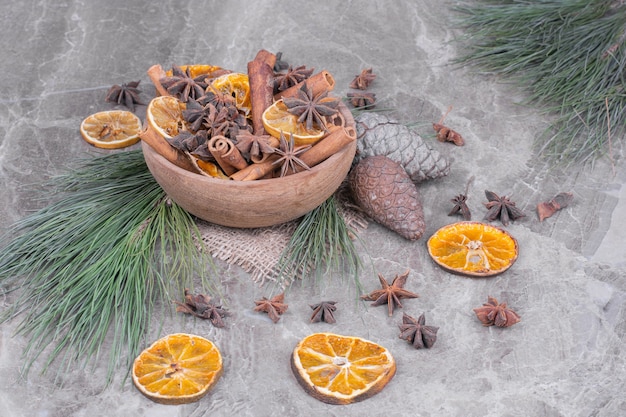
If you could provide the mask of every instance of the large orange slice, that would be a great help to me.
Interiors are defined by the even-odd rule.
[[[110,110],[96,113],[89,116],[83,120],[80,126],[81,135],[85,141],[99,148],[114,149],[125,147],[135,144],[140,140],[139,135],[142,128],[142,124],[141,119],[134,114],[128,111],[118,110]]]
[[[134,362],[132,372],[133,383],[147,397],[156,402],[164,404],[182,404],[197,401],[207,394],[220,378],[223,368],[221,355],[217,347],[210,341],[199,336],[180,333],[169,335],[157,341],[138,356]]]
[[[387,349],[373,342],[358,337],[344,336],[328,333],[317,333],[306,337],[295,347],[291,359],[291,367],[298,382],[309,394],[321,401],[331,404],[348,404],[366,399],[380,392],[392,378],[395,374],[396,368],[395,360]]]
[[[181,112],[186,109],[186,105],[173,96],[158,96],[149,102],[146,112],[146,119],[151,128],[165,138],[169,139],[179,134],[181,130],[185,129],[184,120]]]
[[[491,225],[478,222],[458,222],[441,228],[431,236],[427,243],[428,251],[433,260],[441,267],[451,272],[469,276],[491,276],[504,272],[514,263],[518,255],[518,245],[516,239],[503,229]]]
[[[294,142],[295,146],[301,146],[312,145],[322,138],[326,132],[320,129],[307,130],[305,123],[298,122],[298,116],[289,112],[282,99],[274,103],[265,110],[262,116],[263,125],[267,133],[276,138],[280,139],[280,133],[283,132],[286,137],[293,133]]]

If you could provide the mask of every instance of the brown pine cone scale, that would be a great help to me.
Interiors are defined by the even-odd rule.
[[[349,184],[355,203],[370,217],[375,221],[409,240],[419,239],[425,231],[424,215],[419,193],[415,185],[403,167],[398,163],[385,156],[380,155],[364,158],[353,167],[349,176]]]

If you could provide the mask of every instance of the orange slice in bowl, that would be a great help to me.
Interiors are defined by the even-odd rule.
[[[132,370],[133,382],[142,394],[154,401],[163,404],[183,404],[197,401],[207,394],[212,387],[218,382],[223,370],[222,357],[217,347],[210,341],[199,336],[180,333],[169,335],[156,341],[153,345],[146,349],[135,359]]]
[[[128,111],[118,110],[110,110],[96,113],[89,116],[83,120],[80,126],[81,135],[85,141],[99,148],[114,149],[130,146],[138,142],[142,126],[141,119],[134,114]]]
[[[184,120],[181,112],[186,109],[186,105],[173,96],[160,96],[151,100],[146,111],[146,119],[151,128],[153,129],[163,137],[169,139],[179,134],[180,130],[184,130]]]
[[[305,123],[298,122],[298,116],[289,112],[282,99],[277,101],[270,106],[263,112],[262,119],[264,127],[268,134],[276,138],[280,139],[280,132],[284,132],[285,136],[289,138],[289,134],[293,134],[295,146],[301,146],[312,145],[322,138],[326,132],[320,129],[307,130]]]
[[[247,115],[251,110],[250,88],[248,75],[243,73],[228,73],[220,76],[214,79],[208,87],[214,91],[231,95],[235,98],[235,103],[236,107]]]
[[[291,359],[292,370],[299,384],[312,396],[323,402],[331,404],[348,404],[366,399],[380,392],[392,378],[395,374],[396,368],[395,360],[387,349],[373,342],[358,337],[348,336],[342,336],[330,333],[316,333],[302,339],[294,349]]]
[[[217,66],[202,64],[194,64],[190,65],[180,65],[179,68],[185,72],[189,69],[189,77],[194,78],[205,75],[210,78],[214,74],[220,74],[226,70],[222,69],[221,67]],[[172,76],[173,73],[171,69],[165,72],[167,76]]]
[[[514,263],[518,255],[518,243],[506,230],[488,224],[477,222],[459,222],[442,227],[430,237],[427,243],[429,255],[438,265],[450,272],[464,275],[481,277],[492,276],[504,272]]]

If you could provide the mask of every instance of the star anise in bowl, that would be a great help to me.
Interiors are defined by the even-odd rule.
[[[307,69],[306,66],[299,66],[294,68],[290,65],[285,73],[280,73],[276,74],[274,81],[274,91],[277,92],[283,91],[309,78],[313,74],[314,68]]]
[[[308,88],[304,83],[295,97],[286,97],[282,99],[290,113],[298,116],[298,122],[306,124],[306,129],[313,130],[313,124],[326,131],[327,130],[326,121],[326,117],[335,115],[338,111],[339,100],[328,96],[328,91],[322,93],[314,96],[312,89]]]

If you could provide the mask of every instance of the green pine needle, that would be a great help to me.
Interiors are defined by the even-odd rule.
[[[626,5],[614,0],[549,0],[533,1],[511,0],[505,1],[481,0],[475,4],[457,7],[461,15],[459,25],[466,30],[469,52],[457,60],[457,63],[472,63],[490,72],[511,77],[521,85],[530,88],[530,103],[540,104],[557,119],[537,143],[541,154],[563,162],[584,161],[610,152],[611,138],[621,137],[626,132],[626,93],[624,89],[626,61]]]
[[[309,272],[314,271],[318,276],[329,273],[332,269],[340,271],[344,271],[353,276],[354,284],[358,294],[362,293],[362,287],[358,277],[361,261],[355,247],[352,237],[356,235],[347,225],[338,210],[335,196],[333,195],[322,204],[305,215],[297,227],[282,254],[278,264],[282,283],[287,284],[299,274],[302,280]]]
[[[130,151],[94,158],[78,169],[55,179],[52,189],[58,201],[14,224],[4,239],[10,241],[0,256],[0,285],[5,288],[19,279],[21,293],[11,308],[4,312],[2,320],[19,317],[18,333],[30,337],[25,354],[26,372],[47,347],[52,346],[44,367],[44,373],[56,359],[68,368],[81,359],[85,363],[98,363],[104,343],[110,344],[107,381],[110,382],[123,357],[127,356],[125,367],[128,372],[132,360],[139,352],[156,304],[170,305],[173,298],[179,298],[184,287],[191,287],[194,273],[203,274],[205,264],[198,258],[203,256],[194,244],[199,232],[191,216],[167,198],[148,170],[140,151]]]

